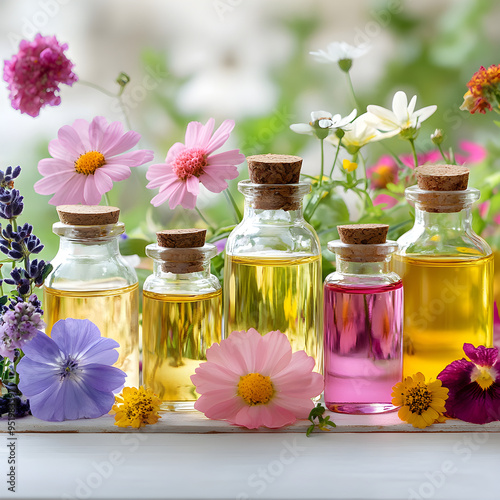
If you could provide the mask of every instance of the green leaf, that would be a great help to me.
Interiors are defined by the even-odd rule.
[[[144,239],[136,238],[126,238],[124,239],[120,239],[119,245],[120,247],[120,251],[122,255],[133,255],[137,254],[140,257],[146,257],[145,251],[145,247],[151,242]]]
[[[309,426],[306,432],[306,437],[309,437],[312,432],[313,432],[315,425],[313,424]]]

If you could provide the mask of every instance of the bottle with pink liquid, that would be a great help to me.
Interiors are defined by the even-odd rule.
[[[389,269],[391,255],[398,247],[395,241],[386,241],[388,226],[381,224],[357,224],[337,227],[341,239],[329,242],[328,249],[336,253],[336,271],[326,277],[324,287],[324,364],[325,384],[324,397],[327,408],[335,412],[355,414],[368,414],[388,412],[396,409],[391,402],[392,387],[402,379],[403,290],[401,278]]]

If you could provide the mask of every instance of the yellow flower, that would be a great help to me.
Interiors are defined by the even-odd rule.
[[[435,423],[444,421],[443,413],[445,412],[445,402],[448,397],[448,388],[442,387],[442,382],[438,380],[426,383],[424,375],[420,372],[412,377],[406,377],[403,382],[398,383],[393,387],[392,398],[392,404],[396,406],[401,406],[398,415],[400,419],[409,423],[418,428],[424,428]]]
[[[128,387],[124,388],[121,395],[116,396],[115,404],[112,409],[112,412],[116,412],[115,419],[115,425],[122,427],[130,426],[134,428],[139,428],[148,424],[155,424],[161,417],[157,414],[160,409],[161,400],[149,389],[140,386],[140,389]]]
[[[349,172],[351,172],[357,169],[358,165],[357,163],[349,161],[348,159],[344,159],[342,165],[345,170]]]

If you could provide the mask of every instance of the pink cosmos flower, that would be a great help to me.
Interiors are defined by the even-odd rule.
[[[19,52],[10,59],[4,62],[4,79],[7,83],[13,108],[34,117],[38,116],[41,108],[46,105],[56,106],[60,104],[61,98],[55,93],[60,91],[59,87],[60,83],[72,86],[79,78],[72,72],[73,64],[63,53],[68,48],[67,44],[60,44],[54,36],[42,36],[38,33],[32,43],[25,40],[20,41]]]
[[[373,205],[380,205],[384,204],[382,208],[383,210],[392,208],[394,206],[398,203],[398,200],[392,196],[391,196],[387,194],[378,194],[373,201]]]
[[[226,420],[231,423],[253,429],[261,426],[277,428],[294,423],[298,419],[306,419],[314,405],[311,398],[320,394],[323,388],[323,378],[319,373],[313,372],[314,360],[303,351],[292,352],[288,337],[277,330],[262,336],[252,328],[247,331],[234,332],[219,344],[215,344],[207,350],[207,361],[200,365],[191,379],[201,397],[195,402],[195,408],[211,419]]]
[[[374,166],[367,169],[367,176],[370,180],[372,190],[373,189],[384,189],[388,183],[392,183],[396,184],[398,181],[398,165],[392,156],[387,155],[383,155]]]
[[[150,181],[147,187],[151,189],[159,188],[159,193],[150,201],[154,206],[158,206],[169,200],[169,205],[172,210],[179,204],[188,209],[195,209],[200,182],[210,191],[218,193],[229,187],[225,179],[235,179],[238,175],[237,165],[243,162],[245,158],[238,150],[232,150],[214,155],[211,154],[223,145],[227,140],[235,125],[233,120],[225,120],[212,136],[215,120],[211,117],[205,126],[198,122],[189,122],[185,137],[185,144],[175,143],[168,152],[165,162],[160,164],[154,164],[149,167],[146,177]]]
[[[441,380],[443,387],[449,388],[449,395],[445,405],[448,416],[473,423],[480,424],[500,420],[500,362],[498,358],[499,349],[480,346],[476,348],[471,344],[465,343],[463,349],[470,361],[464,358],[452,362],[436,377]]]
[[[148,150],[140,150],[124,153],[137,144],[141,135],[132,131],[124,132],[121,122],[108,123],[104,117],[95,117],[90,123],[82,119],[76,120],[72,126],[67,125],[59,128],[58,137],[49,143],[48,149],[53,158],[42,159],[38,165],[38,170],[45,177],[35,183],[34,188],[37,193],[44,195],[54,194],[49,203],[54,205],[75,204],[96,205],[100,203],[103,194],[111,190],[114,182],[127,179],[130,175],[130,167],[139,166],[153,159],[153,152]]]

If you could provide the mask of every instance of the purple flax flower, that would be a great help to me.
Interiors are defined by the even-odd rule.
[[[482,424],[500,420],[500,365],[497,348],[487,348],[483,346],[475,347],[471,344],[465,343],[463,348],[470,361],[463,358],[448,365],[438,376],[443,386],[449,388],[449,394],[446,404],[446,411],[449,416],[473,423]]]
[[[11,306],[11,309],[7,309],[3,314],[0,327],[0,355],[8,358],[13,362],[15,355],[15,349],[23,349],[26,343],[32,339],[45,325],[41,317],[38,301],[36,295],[31,295],[26,303],[23,301]]]
[[[120,345],[114,340],[102,337],[97,326],[88,320],[67,319],[58,321],[52,328],[51,337],[41,333],[35,336],[23,349],[25,355],[19,363],[17,368],[20,376],[19,388],[30,401],[31,412],[35,417],[48,421],[74,420],[81,418],[96,418],[110,412],[116,398],[113,393],[119,391],[124,384],[126,375],[123,371],[111,365],[118,359],[118,352],[114,349]]]
[[[38,116],[41,108],[46,105],[56,106],[60,104],[61,100],[60,96],[55,94],[60,91],[59,84],[73,85],[78,79],[72,70],[74,64],[63,54],[68,48],[67,44],[60,44],[54,36],[42,36],[38,33],[32,42],[21,40],[18,53],[4,63],[4,79],[7,83],[13,108],[34,117]]]

